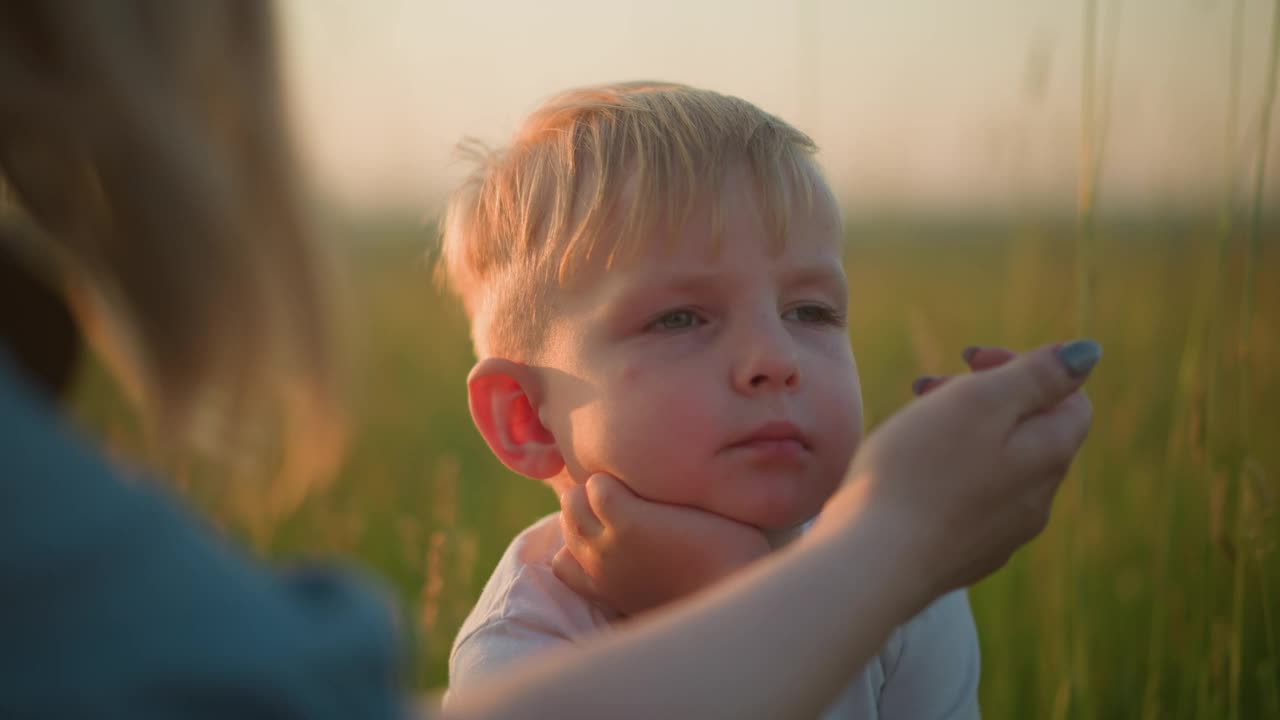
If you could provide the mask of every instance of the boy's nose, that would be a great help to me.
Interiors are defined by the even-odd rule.
[[[780,369],[775,372],[761,373],[752,376],[749,382],[749,387],[754,390],[763,389],[775,385],[783,387],[795,387],[797,380],[797,375],[793,364],[791,368],[785,369]]]
[[[740,392],[750,394],[774,390],[795,388],[799,382],[798,365],[794,348],[787,337],[776,337],[777,333],[772,336],[759,334],[744,344],[742,360],[735,372],[735,384]]]

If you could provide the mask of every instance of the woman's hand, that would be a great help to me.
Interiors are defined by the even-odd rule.
[[[1016,357],[1016,353],[1012,351],[1001,347],[969,346],[962,353],[962,357],[971,370],[978,371],[999,367]],[[921,396],[939,387],[949,379],[947,376],[922,375],[912,382],[912,390],[915,395]]]
[[[868,437],[854,459],[849,486],[835,496],[820,516],[810,535],[821,536],[864,523],[878,526],[887,549],[909,560],[918,570],[924,600],[977,581],[1005,564],[1013,552],[1047,526],[1053,498],[1088,430],[1091,419],[1091,405],[1079,389],[1100,356],[1101,348],[1090,340],[1043,348],[1015,357],[1003,350],[980,350],[968,360],[984,372],[935,383],[924,396],[903,409]]]
[[[708,512],[685,507],[651,502],[635,495],[625,484],[610,476],[597,473],[583,485],[575,485],[561,495],[561,525],[566,544],[553,560],[552,567],[558,577],[576,592],[623,614],[634,615],[669,603],[717,581],[769,552],[768,542],[760,530]]]

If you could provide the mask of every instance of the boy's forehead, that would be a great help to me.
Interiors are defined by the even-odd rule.
[[[727,171],[719,187],[698,192],[686,198],[643,197],[633,177],[623,185],[607,217],[591,238],[589,257],[584,257],[573,275],[579,280],[646,265],[667,265],[685,262],[719,263],[729,256],[760,249],[770,257],[840,254],[842,227],[839,210],[824,179],[814,168],[805,188],[796,187],[795,181],[775,179],[776,184],[789,184],[780,194],[786,199],[771,209],[767,189],[743,164]]]

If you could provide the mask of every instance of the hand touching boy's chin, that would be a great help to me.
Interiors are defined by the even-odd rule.
[[[634,447],[616,456],[613,462],[598,465],[582,475],[582,481],[592,472],[604,472],[619,479],[636,495],[646,500],[702,510],[767,531],[791,528],[813,518],[840,484],[851,452],[840,448],[824,448],[821,440],[787,423],[767,423],[741,433],[728,433],[722,442],[711,443],[699,452],[690,447],[698,438],[672,436],[663,448]],[[840,444],[853,446],[857,436],[849,436]]]
[[[647,462],[635,455],[591,478],[592,486],[569,487],[560,494],[566,546],[552,563],[558,577],[575,591],[626,615],[633,615],[670,602],[717,581],[793,538],[803,523],[815,516],[842,479],[843,466],[825,467],[823,453],[809,440],[780,437],[793,429],[776,425],[736,438],[707,454],[689,453],[691,437],[672,438],[665,452]],[[607,528],[608,532],[582,531],[591,526]],[[848,457],[843,450],[831,454]]]

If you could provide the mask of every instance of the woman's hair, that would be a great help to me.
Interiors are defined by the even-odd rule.
[[[317,459],[333,448],[339,426],[333,398],[336,373],[323,273],[303,216],[282,100],[272,6],[260,0],[0,0],[0,175],[36,237],[35,245],[55,262],[77,306],[95,309],[81,320],[90,335],[105,333],[131,375],[148,424],[171,444],[209,436],[224,440],[264,418],[280,422],[294,462]],[[286,460],[286,472],[305,472],[306,468]]]

